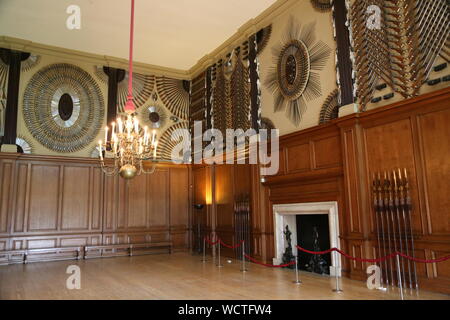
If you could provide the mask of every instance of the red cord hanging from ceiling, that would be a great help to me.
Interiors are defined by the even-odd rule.
[[[134,0],[131,0],[131,12],[130,33],[130,38],[129,59],[129,70],[128,89],[128,93],[127,102],[124,109],[126,113],[130,114],[134,113],[135,109],[132,93],[132,88],[133,66],[133,52],[134,30]]]

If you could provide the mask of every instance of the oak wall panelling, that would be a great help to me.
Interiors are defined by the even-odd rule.
[[[251,173],[251,165],[241,164],[230,165],[224,164],[216,164],[211,166],[203,165],[197,165],[193,166],[193,202],[196,204],[206,204],[202,210],[194,209],[192,226],[194,235],[193,244],[194,249],[198,247],[197,228],[197,224],[200,220],[201,230],[201,240],[205,235],[212,237],[216,235],[221,238],[224,242],[231,245],[235,244],[235,235],[234,204],[244,195],[251,196],[251,187],[253,179]],[[221,254],[230,257],[235,257],[234,250],[222,247]],[[208,250],[213,249],[208,244]],[[202,239],[199,245],[202,246]]]
[[[265,256],[265,261],[271,263],[274,256],[274,244],[273,205],[277,204],[334,201],[338,202],[338,209],[341,239],[345,238],[347,234],[344,212],[345,206],[343,195],[343,165],[340,140],[340,129],[334,124],[327,124],[280,137],[280,153],[286,155],[279,160],[285,162],[279,166],[284,166],[285,170],[274,176],[266,176],[264,185],[268,190],[268,195],[263,205],[266,207],[266,231],[270,234],[264,238],[271,243],[266,244],[268,251]],[[343,272],[348,273],[348,264],[343,260]],[[346,248],[345,241],[341,241],[341,247]]]
[[[416,257],[430,259],[450,254],[450,221],[448,212],[450,183],[450,102],[450,88],[363,113],[355,114],[334,120],[327,124],[280,137],[281,161],[279,174],[267,178],[263,187],[253,188],[259,192],[266,187],[267,198],[262,197],[259,205],[265,207],[264,228],[270,233],[265,239],[265,252],[261,254],[269,263],[273,255],[273,228],[272,205],[277,203],[323,201],[338,201],[342,249],[353,256],[371,258],[376,255],[377,249],[375,220],[372,204],[371,181],[373,172],[407,167],[410,182],[413,210],[412,215]],[[450,262],[429,265],[417,264],[420,288],[429,290],[450,293]],[[367,264],[344,261],[344,275],[365,281]]]
[[[415,252],[416,256],[432,260],[434,251],[440,252],[436,257],[450,253],[450,221],[447,207],[450,176],[450,132],[448,128],[448,122],[450,118],[450,88],[443,90],[390,106],[379,112],[371,112],[359,120],[363,131],[363,160],[366,168],[365,180],[370,182],[370,172],[377,171],[391,170],[397,167],[407,168],[410,182],[412,205],[412,224],[415,243]],[[423,288],[449,293],[450,280],[448,273],[450,265],[447,261],[440,264],[426,265],[418,265],[419,275],[419,284]],[[368,198],[365,203],[366,211],[370,213],[371,228],[370,238],[374,239],[374,213]],[[368,193],[371,187],[366,182],[365,188]],[[441,269],[441,273],[436,272],[437,268]]]
[[[212,168],[207,166],[199,165],[192,165],[192,204],[203,204],[203,209],[192,209],[191,221],[192,229],[192,249],[195,250],[202,249],[202,242],[199,243],[198,239],[207,236],[211,236],[214,229],[213,225],[212,214],[213,209],[212,204]],[[199,225],[200,227],[200,234],[199,231]]]
[[[190,180],[189,171],[184,168],[180,169],[176,168],[172,168],[169,173],[170,177],[169,186],[170,184],[170,191],[169,195],[170,199],[169,205],[170,209],[169,222],[171,238],[175,249],[181,249],[186,250],[190,248],[190,212],[191,208],[190,201]]]
[[[409,175],[413,208],[412,214],[416,257],[430,259],[450,253],[450,221],[447,208],[450,185],[450,126],[450,88],[377,109],[340,118],[325,124],[280,137],[280,169],[277,175],[265,177],[265,183],[260,182],[259,167],[249,166],[250,184],[242,188],[251,192],[252,205],[251,216],[252,235],[251,252],[254,257],[270,263],[274,255],[273,218],[272,205],[284,203],[327,201],[337,201],[339,213],[341,249],[357,257],[374,258],[377,254],[377,239],[372,200],[371,180],[373,172],[406,167]],[[194,202],[204,198],[210,182],[213,203],[205,209],[202,222],[206,232],[215,232],[227,242],[233,240],[232,216],[234,195],[244,180],[239,180],[243,173],[236,170],[237,165],[194,166],[193,171]],[[450,293],[450,262],[430,265],[417,264],[420,288],[429,290]],[[354,279],[365,280],[367,264],[343,259],[343,274]],[[224,254],[232,256],[233,252],[224,250]]]
[[[189,243],[189,169],[186,165],[179,166],[160,164],[153,175],[140,175],[128,183],[119,177],[108,177],[103,174],[96,159],[43,156],[0,153],[0,250],[12,250],[110,244],[120,244],[167,241],[171,240],[175,250],[187,250]]]

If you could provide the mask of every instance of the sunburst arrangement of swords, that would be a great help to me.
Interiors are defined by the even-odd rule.
[[[75,152],[87,146],[98,135],[105,113],[103,96],[98,85],[86,71],[74,65],[62,63],[46,66],[37,72],[30,80],[25,90],[22,111],[26,126],[34,138],[48,149],[59,152]],[[70,103],[61,103],[64,96],[65,101],[70,100]]]
[[[381,257],[397,251],[404,253],[409,256],[415,257],[415,253],[412,216],[412,209],[409,182],[406,168],[393,170],[389,172],[381,172],[373,173],[372,189],[373,195],[373,204],[375,217],[377,240],[377,256]],[[410,289],[418,289],[417,270],[415,262],[402,258],[399,270],[396,270],[391,258],[380,263],[382,284],[388,286],[396,286],[400,287],[402,282],[405,286],[408,284]]]
[[[24,61],[21,62],[21,72],[25,72],[29,71],[35,67],[39,64],[41,60],[41,56],[36,54],[31,53],[28,58]],[[0,58],[0,75],[4,72],[8,73],[8,67]],[[1,76],[0,78],[0,82],[2,80]]]
[[[166,77],[162,76],[156,78],[156,84],[157,90],[162,101],[172,114],[183,120],[187,120],[189,115],[190,89],[190,85],[189,81],[183,80],[179,80]]]
[[[155,77],[152,75],[146,75],[137,73],[133,73],[133,100],[137,109],[144,105],[152,95],[154,90],[155,81]],[[124,107],[126,103],[128,94],[128,77],[129,73],[126,71],[123,79],[118,83],[117,102],[117,109],[119,113],[124,112]],[[108,78],[101,66],[94,66],[94,72],[99,79],[104,83],[108,83]]]
[[[25,72],[29,71],[35,67],[39,64],[41,60],[41,57],[42,56],[31,53],[29,57],[24,61],[21,62],[21,71],[24,72]]]
[[[267,88],[273,93],[274,99],[274,112],[285,110],[287,116],[294,125],[298,126],[306,109],[306,102],[312,100],[321,96],[320,76],[318,72],[323,70],[332,50],[322,41],[316,41],[315,30],[315,23],[310,23],[304,26],[300,24],[291,16],[288,25],[282,41],[276,46],[272,48],[273,62],[273,66],[269,68],[267,77],[264,83]]]
[[[448,0],[359,0],[354,2],[350,9],[350,16],[352,39],[355,54],[354,61],[356,73],[356,94],[363,111],[372,98],[375,87],[382,81],[405,98],[410,98],[418,95],[421,87],[427,80],[438,55],[449,63],[450,12]],[[367,28],[367,21],[372,13],[367,10],[370,5],[376,5],[380,10],[381,28]]]

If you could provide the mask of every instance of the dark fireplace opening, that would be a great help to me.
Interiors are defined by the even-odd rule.
[[[324,214],[314,214],[308,215],[296,215],[297,233],[297,242],[300,247],[313,251],[322,251],[330,248],[330,243],[329,228],[328,215]],[[330,274],[329,268],[331,265],[331,254],[317,255],[301,252],[303,251],[298,250],[298,263],[299,269],[320,274]]]

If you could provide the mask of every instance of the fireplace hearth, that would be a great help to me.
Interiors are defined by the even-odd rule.
[[[303,248],[313,251],[322,251],[330,248],[330,242],[329,231],[328,216],[325,214],[310,215],[306,214],[304,215],[296,215],[297,235],[297,244]],[[319,255],[314,255],[298,251],[298,263],[299,269],[320,274],[330,274],[329,268],[331,264],[331,254]]]

